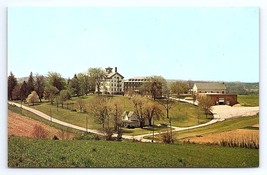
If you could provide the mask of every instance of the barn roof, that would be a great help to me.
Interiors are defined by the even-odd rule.
[[[224,83],[220,83],[210,82],[208,83],[195,83],[196,86],[198,90],[204,89],[207,90],[211,89],[209,90],[218,89],[222,89],[226,90],[226,87]]]

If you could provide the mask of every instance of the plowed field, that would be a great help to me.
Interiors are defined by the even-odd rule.
[[[24,116],[18,114],[10,111],[8,111],[8,135],[20,136],[33,137],[33,132],[35,124],[36,125],[42,126],[49,134],[49,137],[57,136],[59,138],[66,137],[70,138],[74,136],[72,134],[68,134],[68,137],[66,133],[65,132],[63,137],[63,131],[54,128],[50,126],[44,124],[40,122]]]

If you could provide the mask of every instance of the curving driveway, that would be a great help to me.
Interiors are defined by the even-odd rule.
[[[187,130],[201,127],[213,124],[218,122],[223,121],[228,118],[238,117],[243,116],[250,116],[255,115],[260,112],[259,111],[259,107],[232,107],[224,105],[220,106],[213,106],[211,111],[214,115],[214,119],[206,123],[194,126],[188,127],[171,127],[173,128],[173,132]],[[68,127],[83,131],[101,135],[105,135],[103,133],[97,130],[88,129],[75,125],[65,122],[61,121],[43,113],[39,111],[20,104],[12,102],[8,102],[9,104],[14,105],[18,107],[22,107],[22,108],[35,114],[45,119],[58,124]],[[139,135],[135,136],[131,136],[123,135],[122,138],[127,139],[135,139],[139,140],[143,142],[151,142],[151,140],[149,139],[144,139],[145,136],[152,136],[152,132],[148,134]],[[191,102],[192,101],[183,100],[183,102],[188,102],[191,104],[198,105]],[[180,99],[172,98],[172,99],[181,101]],[[156,135],[161,134],[156,132],[153,134]],[[113,134],[114,137],[118,136],[116,135],[118,134]]]

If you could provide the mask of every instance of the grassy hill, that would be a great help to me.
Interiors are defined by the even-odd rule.
[[[171,167],[259,167],[259,150],[255,149],[235,148],[190,144],[173,144],[173,145],[130,142],[114,142],[87,140],[58,141],[43,139],[36,139],[21,137],[9,137],[8,142],[8,166],[11,167],[91,167]]]
[[[85,113],[78,112],[72,111],[76,108],[75,104],[77,100],[82,99],[86,103],[91,103],[96,96],[97,95],[88,95],[90,96],[85,96],[77,98],[78,97],[72,98],[69,102],[68,110],[66,105],[62,109],[59,105],[58,109],[55,104],[53,105],[47,102],[45,102],[35,106],[30,106],[33,108],[43,112],[48,115],[52,114],[52,117],[63,121],[83,127],[85,127],[86,123],[86,117],[88,116],[89,121],[88,124],[88,128],[94,129],[98,129],[102,126],[94,122],[94,116],[89,116]],[[199,122],[201,124],[210,121],[213,117],[206,118],[204,114],[200,112],[196,106],[189,104],[180,102],[176,102],[176,104],[170,112],[170,116],[172,117],[172,125],[175,126],[181,126],[181,127],[197,125],[198,123],[198,113],[200,113]],[[133,110],[133,104],[131,99],[127,97],[123,96],[113,96],[112,99],[118,99],[120,100],[124,110]],[[143,130],[137,129],[124,129],[125,133],[126,134],[130,135],[143,134],[147,133],[152,132],[149,128]],[[167,123],[168,124],[169,120],[165,118],[161,118],[161,119],[155,122],[155,124]],[[164,128],[158,128],[158,130],[165,129]]]

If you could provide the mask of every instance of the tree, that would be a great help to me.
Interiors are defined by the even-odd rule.
[[[10,75],[8,77],[8,98],[9,100],[13,100],[12,97],[12,92],[15,87],[17,84],[17,80],[12,72],[10,72]]]
[[[154,121],[154,117],[156,117],[156,119],[159,119],[162,115],[162,110],[159,105],[160,104],[151,101],[147,101],[147,102],[144,106],[144,114],[146,117],[144,118],[147,118],[149,122],[149,126],[152,126],[152,120]],[[153,126],[154,124],[154,123],[153,121]]]
[[[101,124],[102,124],[102,128],[105,128],[105,122],[108,118],[109,117],[108,110],[108,105],[109,99],[107,97],[101,96],[97,96],[97,97],[93,99],[93,100],[87,107],[87,111],[89,111],[94,117],[96,123]]]
[[[169,120],[170,117],[169,116],[170,109],[171,110],[175,104],[175,102],[168,97],[170,96],[166,96],[165,98],[158,100],[158,102],[162,107],[163,105],[163,107],[166,111],[166,116]]]
[[[69,84],[69,88],[72,95],[75,96],[79,97],[81,94],[81,85],[78,79],[76,73],[73,78],[70,80]]]
[[[165,92],[166,94],[165,93],[165,98],[163,99],[158,100],[159,104],[163,106],[163,107],[166,111],[166,118],[170,119],[169,120],[170,126],[170,136],[172,140],[172,126],[171,117],[169,115],[170,110],[174,107],[175,103],[174,101],[170,99],[169,93],[169,89],[167,88]]]
[[[56,93],[57,95],[59,91],[56,87],[49,85],[45,87],[44,93],[44,97],[50,101],[51,103],[52,105],[56,96]]]
[[[100,94],[100,90],[101,82],[105,79],[106,75],[105,71],[100,68],[89,68],[88,73],[90,77],[91,77],[95,84],[96,84],[98,96]]]
[[[87,95],[89,93],[90,89],[90,78],[87,74],[81,73],[80,72],[77,76],[80,86],[81,95]]]
[[[17,100],[21,99],[21,93],[20,92],[21,84],[17,84],[14,88],[12,92],[12,99]]]
[[[27,85],[26,81],[23,81],[23,82],[20,89],[21,101],[25,101],[25,100],[27,96]]]
[[[144,106],[146,102],[147,99],[143,98],[145,97],[135,96],[137,97],[133,97],[132,101],[134,105],[134,112],[137,116],[140,122],[140,127],[143,128],[145,124],[146,114],[145,116]]]
[[[86,104],[84,100],[80,99],[79,99],[75,102],[77,103],[75,103],[79,110],[79,112],[85,112],[86,110],[86,105],[85,107]]]
[[[26,99],[29,105],[32,104],[34,106],[35,103],[39,101],[39,98],[36,92],[34,91],[32,91],[31,94],[28,95],[27,99]]]
[[[64,103],[64,102],[70,99],[71,97],[70,92],[67,90],[61,90],[60,93],[59,100],[62,106],[63,109]]]
[[[209,114],[211,107],[213,104],[211,98],[205,94],[199,94],[197,97],[198,105],[204,112],[206,116],[206,119],[208,114]]]
[[[27,95],[28,95],[33,91],[35,90],[34,85],[35,83],[32,72],[31,72],[28,79],[27,84]]]
[[[42,94],[44,94],[45,84],[45,80],[43,75],[39,75],[37,74],[36,76],[35,89],[36,92],[39,97],[39,101],[41,102],[43,101],[41,101],[44,95]]]
[[[54,72],[48,72],[48,78],[47,76],[48,83],[50,86],[54,86],[55,87],[60,91],[64,89],[65,89],[66,83],[65,79],[61,77],[62,76],[58,73]]]
[[[181,81],[177,81],[172,83],[171,84],[170,86],[172,93],[178,94],[177,95],[179,98],[180,94],[186,93],[188,91],[189,87],[188,88],[188,83]]]
[[[149,94],[151,95],[154,100],[155,100],[155,99],[160,97],[161,99],[164,89],[166,88],[167,84],[166,80],[161,76],[152,76],[149,81],[142,83],[144,84],[140,87],[140,91],[142,95]]]
[[[110,110],[109,114],[113,116],[114,126],[114,130],[118,132],[119,134],[121,127],[122,123],[122,119],[121,117],[123,113],[123,110],[122,105],[120,100],[116,99],[112,100],[109,104],[109,112]]]

